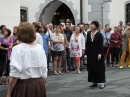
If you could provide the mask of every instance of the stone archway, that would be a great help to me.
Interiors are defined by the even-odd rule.
[[[53,17],[54,13],[60,5],[64,4],[63,3],[67,5],[70,9],[73,15],[75,20],[75,24],[77,24],[81,21],[77,18],[78,12],[78,11],[73,8],[73,4],[74,5],[71,1],[69,2],[66,0],[45,0],[45,3],[43,4],[41,3],[39,7],[39,11],[38,12],[37,11],[35,15],[37,23],[39,21],[43,21],[41,22],[46,23],[51,22],[51,20]]]
[[[125,2],[124,7],[124,11],[125,17],[124,15],[125,26],[129,21],[130,23],[130,0],[129,0]]]

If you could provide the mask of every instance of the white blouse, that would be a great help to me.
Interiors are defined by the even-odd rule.
[[[43,48],[43,40],[41,35],[37,32],[36,34],[36,38],[35,43],[40,44]]]
[[[80,54],[79,54],[81,58],[82,56],[82,50],[85,50],[85,39],[83,35],[83,34],[80,33],[78,37],[78,42],[79,48],[80,52],[79,50]],[[72,34],[70,40],[69,46],[70,50],[70,57],[74,57],[72,55],[72,49],[73,41],[75,37],[75,34]]]
[[[13,47],[10,61],[10,76],[15,77],[21,79],[37,78],[41,77],[46,78],[47,76],[47,61],[45,53],[42,46],[38,44],[32,45],[27,44],[23,43],[20,44]]]

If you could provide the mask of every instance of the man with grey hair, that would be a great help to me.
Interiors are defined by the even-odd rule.
[[[49,28],[52,33],[54,32],[53,25],[52,23],[49,23]]]
[[[124,21],[120,20],[119,25],[118,27],[123,29],[124,31],[125,27],[124,25],[123,27],[123,22]]]

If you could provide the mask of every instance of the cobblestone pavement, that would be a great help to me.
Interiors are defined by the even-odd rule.
[[[89,86],[92,84],[87,82],[87,72],[85,68],[84,71],[80,74],[74,74],[74,72],[72,71],[69,73],[64,73],[64,75],[52,75],[48,76],[47,80],[47,84],[46,85],[47,89],[48,97],[130,97],[130,68],[129,70],[126,66],[124,69],[119,69],[116,67],[112,68],[108,67],[106,69],[106,81],[107,79],[106,85],[107,85],[105,89],[99,89],[99,87],[98,87],[94,89],[90,89]],[[7,89],[7,86],[0,85],[0,97],[5,97]],[[50,73],[52,73],[51,71]]]

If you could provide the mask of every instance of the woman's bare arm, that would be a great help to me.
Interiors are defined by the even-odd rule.
[[[14,77],[10,77],[9,79],[9,83],[8,87],[7,97],[10,97],[8,95],[11,95],[12,91],[13,91],[14,87],[15,86],[18,79]]]

